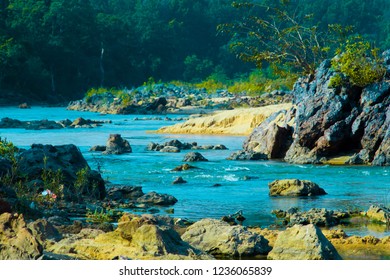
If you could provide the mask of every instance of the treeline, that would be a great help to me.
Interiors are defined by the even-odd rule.
[[[129,87],[138,86],[152,77],[157,81],[181,80],[195,82],[200,81],[211,75],[232,78],[254,67],[238,60],[228,49],[232,38],[225,35],[217,34],[217,25],[242,20],[246,15],[244,10],[233,8],[231,0],[1,0],[0,5],[0,91],[21,92],[38,100],[68,100],[81,97],[88,88],[95,87]],[[366,35],[383,48],[390,46],[389,31],[389,9],[386,0],[357,0],[331,1],[291,0],[289,7],[301,17],[312,14],[311,21],[321,28],[326,28],[329,23],[339,23],[343,25],[354,25],[356,31]]]

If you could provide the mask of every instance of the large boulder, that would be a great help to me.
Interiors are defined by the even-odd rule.
[[[174,205],[178,200],[174,197],[170,195],[166,194],[159,194],[155,192],[150,192],[138,198],[137,201],[138,203],[142,203],[150,205],[154,205],[167,206]]]
[[[143,190],[142,192],[142,187],[132,186],[120,185],[116,185],[111,187],[107,190],[107,196],[109,199],[116,200],[129,199],[133,200],[138,198],[144,195]]]
[[[0,215],[0,260],[33,260],[38,258],[42,255],[43,247],[28,228],[24,220],[23,215],[5,213]]]
[[[18,157],[19,171],[27,177],[29,181],[38,180],[42,180],[43,170],[55,172],[60,171],[63,177],[64,193],[65,199],[73,199],[75,195],[74,185],[77,179],[78,173],[82,170],[86,170],[84,183],[82,195],[89,196],[99,199],[103,199],[106,194],[104,181],[99,173],[90,169],[88,164],[78,148],[74,144],[57,146],[49,145],[33,144],[31,148],[20,153]]]
[[[270,183],[269,184],[269,195],[272,196],[310,196],[323,195],[328,194],[315,183],[307,180],[291,179],[285,179],[283,180],[276,180]]]
[[[131,153],[132,149],[128,141],[122,138],[120,134],[110,134],[109,138],[107,141],[106,146],[106,150],[102,153],[105,154],[115,154],[117,155],[127,153]]]
[[[105,233],[99,230],[83,229],[77,234],[64,239],[52,246],[49,250],[54,253],[67,255],[79,259],[102,260],[123,259],[212,259],[212,257],[192,247],[181,239],[180,235],[174,230],[174,224],[173,219],[146,215],[139,216],[130,214],[125,214],[119,219],[117,229],[112,232]]]
[[[268,245],[268,241],[263,236],[247,231],[243,226],[230,226],[227,222],[211,219],[203,219],[188,227],[184,234],[182,235],[182,239],[194,247],[206,252],[215,256],[228,258],[247,257],[253,257],[257,255],[265,255],[272,249]]]
[[[32,233],[34,237],[36,237],[40,244],[44,245],[48,242],[57,242],[62,239],[62,234],[58,231],[55,226],[45,219],[38,219],[28,224],[28,227]]]
[[[267,258],[273,260],[340,260],[341,257],[334,247],[324,235],[319,228],[313,225],[296,225],[287,229],[279,234],[276,240],[272,250],[268,255]]]

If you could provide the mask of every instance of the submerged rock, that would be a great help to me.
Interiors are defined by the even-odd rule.
[[[173,169],[172,171],[184,171],[192,169],[199,169],[198,167],[192,166],[188,164],[185,164],[178,166]]]
[[[276,180],[270,183],[269,184],[269,191],[270,189],[269,195],[272,196],[310,196],[323,195],[328,194],[315,183],[307,180],[289,179],[284,180]]]
[[[323,234],[319,228],[313,225],[296,225],[287,229],[279,234],[276,240],[272,250],[268,255],[267,258],[271,260],[340,260],[341,257],[335,248]]]
[[[259,255],[265,255],[272,249],[268,245],[268,241],[263,236],[247,231],[243,226],[230,226],[227,222],[210,219],[203,219],[187,228],[185,232],[182,236],[183,240],[188,242],[192,246],[215,256],[222,257],[236,258],[239,257],[253,257]]]
[[[188,182],[186,181],[181,177],[177,177],[173,182],[172,184],[184,184]]]

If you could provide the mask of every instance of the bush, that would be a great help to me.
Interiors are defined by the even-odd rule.
[[[345,45],[340,48],[337,52],[337,56],[332,59],[332,66],[337,73],[336,75],[331,78],[329,86],[332,87],[340,86],[346,84],[342,76],[346,77],[346,81],[355,86],[364,87],[382,79],[386,71],[384,66],[378,54],[378,49],[372,48],[369,42],[364,40],[359,36],[347,40]]]

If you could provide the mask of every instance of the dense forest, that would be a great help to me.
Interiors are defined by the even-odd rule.
[[[244,23],[255,10],[238,8],[229,0],[1,0],[0,5],[0,94],[7,92],[22,93],[36,100],[59,102],[81,97],[89,88],[102,86],[106,87],[131,88],[139,85],[152,77],[156,81],[182,80],[191,82],[204,80],[212,74],[231,79],[250,71],[257,66],[238,60],[237,55],[230,47],[235,40],[246,41],[245,37],[218,31],[218,26],[228,23]],[[388,0],[344,0],[340,1],[286,0],[279,5],[287,4],[286,8],[298,21],[309,18],[308,26],[316,26],[317,30],[325,30],[329,24],[339,24],[343,26],[354,26],[354,32],[362,34],[382,50],[390,47],[390,13]],[[279,1],[260,0],[251,2],[268,4]],[[263,17],[260,10],[256,17]]]

